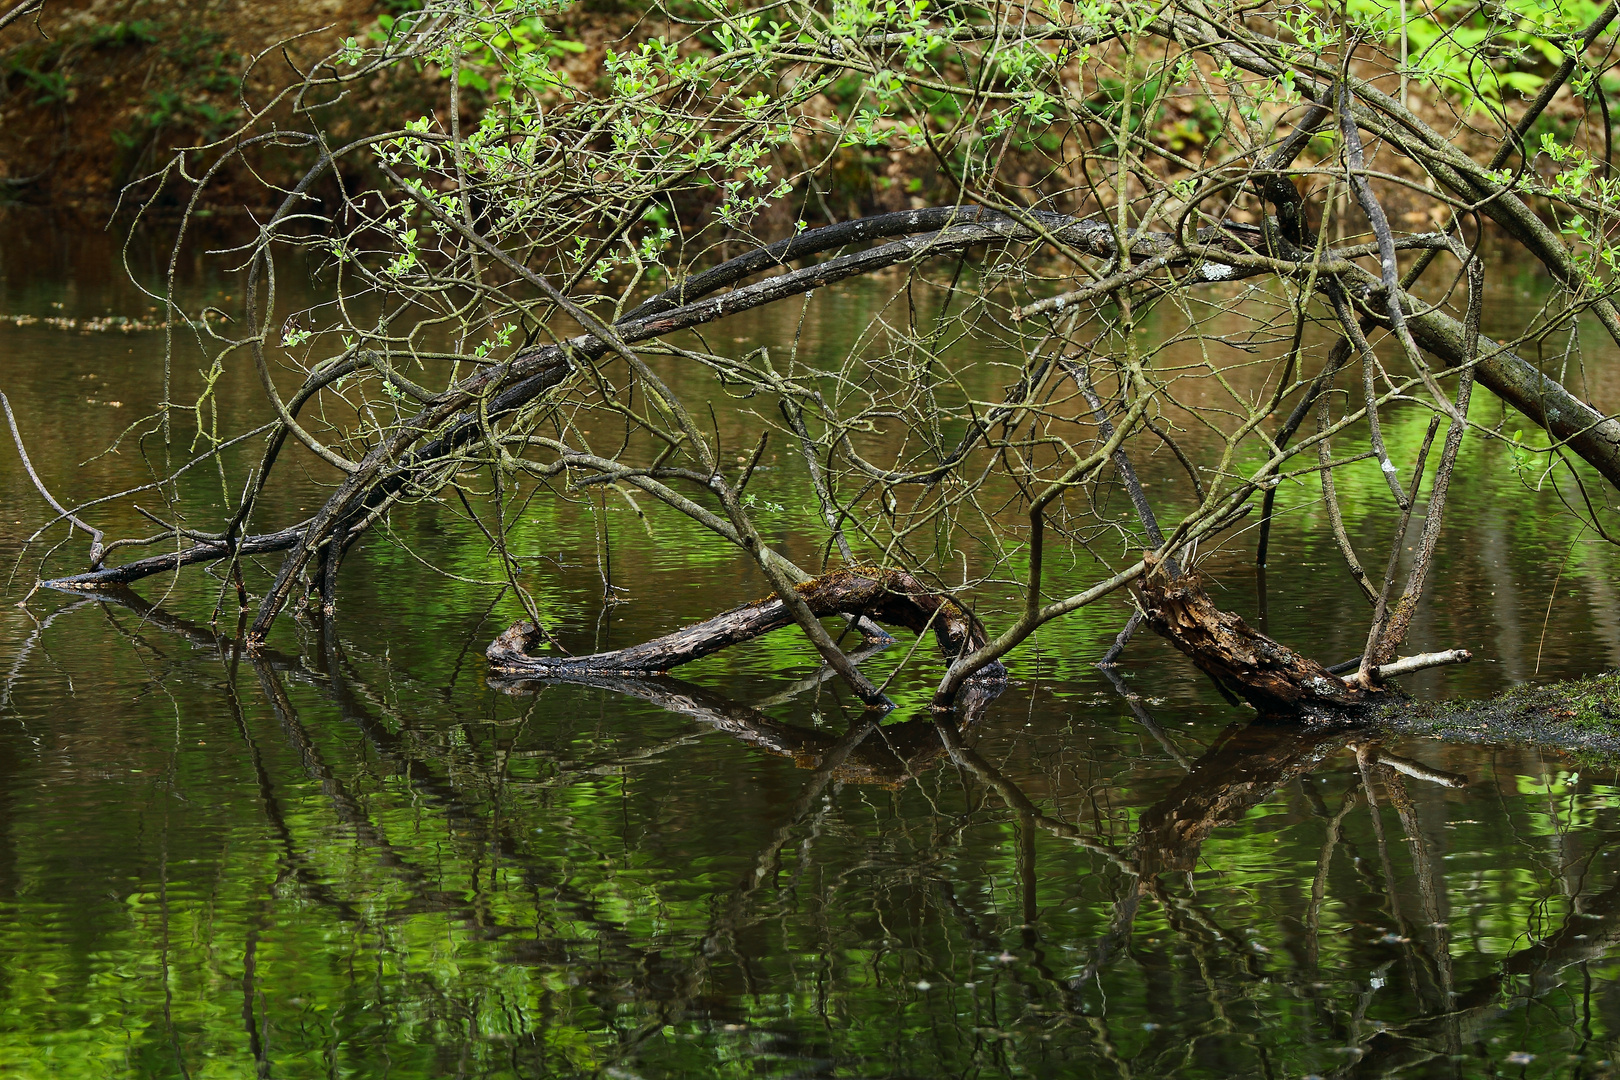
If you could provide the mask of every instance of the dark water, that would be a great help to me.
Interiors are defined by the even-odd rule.
[[[1012,687],[960,731],[922,710],[935,669],[924,661],[901,671],[896,714],[873,726],[787,632],[682,670],[685,682],[499,688],[486,682],[482,647],[521,612],[482,580],[495,574],[476,528],[444,509],[407,512],[348,560],[338,619],[284,624],[267,655],[242,656],[206,624],[219,581],[154,579],[120,605],[28,591],[33,562],[22,562],[0,617],[0,1077],[1368,1076],[1608,1076],[1619,1053],[1620,765],[1541,752],[1411,740],[1377,747],[1252,727],[1163,645],[1138,638],[1121,673],[1130,701],[1090,665],[1124,619],[1120,603],[1084,609],[1014,654]],[[1475,648],[1476,664],[1410,681],[1419,697],[1468,696],[1620,665],[1619,561],[1494,446],[1471,439],[1436,585],[1411,646]],[[535,593],[570,647],[631,643],[764,591],[739,561],[673,522],[650,537],[619,507],[534,503],[518,536],[525,551],[557,560]],[[96,457],[157,400],[162,337],[0,324],[0,375],[41,471],[64,499],[109,492],[142,469],[138,438]],[[1367,614],[1345,583],[1319,513],[1303,488],[1281,521],[1263,601],[1252,568],[1252,533],[1239,534],[1209,565],[1224,602],[1310,654],[1337,660],[1357,652]],[[152,303],[122,279],[111,239],[29,220],[0,228],[0,315],[141,316]],[[880,284],[820,296],[804,347],[837,351],[885,302]],[[0,542],[9,562],[47,513],[7,448],[0,456]],[[1376,471],[1343,487],[1357,537],[1372,549],[1390,528]],[[802,500],[785,466],[760,491],[784,504],[774,538],[805,559]],[[248,422],[257,390],[227,381],[218,397],[222,429]],[[1587,355],[1592,395],[1612,407],[1620,398],[1614,356]],[[1504,279],[1491,299],[1502,319],[1536,301],[1536,281]],[[274,493],[286,516],[320,495],[313,476]],[[748,341],[771,339],[797,312],[726,327]],[[598,559],[603,546],[627,602],[603,611]],[[189,288],[226,306],[236,281],[199,272]],[[1391,770],[1388,758],[1467,779],[1455,787]],[[1415,446],[1423,417],[1388,420],[1392,443]],[[178,355],[182,387],[196,382],[196,350]]]

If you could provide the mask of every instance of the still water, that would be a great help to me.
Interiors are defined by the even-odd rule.
[[[1382,745],[1252,726],[1164,645],[1138,637],[1115,685],[1091,665],[1124,620],[1122,603],[1086,608],[1013,656],[1011,687],[960,730],[925,711],[931,667],[912,664],[895,689],[903,708],[877,726],[834,684],[817,681],[811,651],[786,632],[682,670],[682,679],[608,685],[492,686],[480,654],[520,610],[490,586],[486,544],[455,515],[416,510],[350,556],[337,619],[284,624],[266,654],[247,657],[207,623],[218,581],[153,579],[116,603],[29,592],[31,561],[8,581],[0,638],[0,1077],[989,1077],[1614,1076],[1620,1055],[1620,762],[1410,739]],[[1495,447],[1473,439],[1459,474],[1437,590],[1413,633],[1413,648],[1470,646],[1478,663],[1410,681],[1418,697],[1467,696],[1620,666],[1619,563]],[[765,591],[740,563],[673,525],[651,538],[604,507],[534,505],[521,542],[556,561],[536,594],[571,648],[630,644]],[[0,374],[41,472],[64,500],[110,492],[144,469],[138,438],[102,454],[161,391],[161,334],[97,332],[0,321]],[[1209,563],[1224,602],[1302,650],[1332,661],[1355,654],[1367,622],[1312,504],[1303,497],[1280,519],[1263,593],[1246,533]],[[152,301],[123,279],[111,237],[16,217],[0,226],[0,316],[153,318]],[[8,446],[0,454],[0,547],[10,564],[47,513]],[[803,347],[835,350],[881,299],[860,285],[820,297]],[[1588,356],[1588,388],[1602,405],[1620,402],[1620,366],[1606,353]],[[223,387],[221,424],[242,428],[257,396],[248,383]],[[1498,313],[1535,303],[1537,281],[1503,279],[1491,301]],[[237,280],[198,272],[187,288],[228,308]],[[321,496],[313,477],[276,494],[288,515]],[[780,332],[765,315],[727,329],[746,342]],[[610,560],[623,603],[602,605],[601,561]],[[1357,533],[1371,547],[1389,526],[1369,510]],[[786,469],[761,492],[797,506]],[[1422,419],[1394,420],[1391,441],[1421,438]],[[776,538],[793,553],[794,512],[785,510]],[[161,257],[136,251],[137,274]]]

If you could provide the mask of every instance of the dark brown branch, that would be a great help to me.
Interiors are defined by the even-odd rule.
[[[483,427],[473,403],[487,396],[486,418],[490,424],[506,418],[565,379],[579,359],[601,357],[609,345],[589,332],[558,344],[522,352],[503,365],[488,367],[460,382],[376,445],[346,478],[315,517],[299,526],[241,540],[243,554],[303,549],[278,577],[290,580],[342,519],[352,530],[366,515],[409,487],[420,486],[433,467],[477,439]],[[901,262],[960,252],[985,243],[1034,240],[1035,230],[1004,215],[971,206],[879,216],[865,237],[947,221],[956,223],[941,231],[908,238],[776,276],[711,299],[620,321],[611,329],[621,344],[631,344],[696,326]],[[172,557],[56,579],[48,584],[63,589],[95,589],[231,555],[228,545],[205,544],[182,550]],[[1112,230],[1101,220],[1078,221],[1060,214],[1031,213],[1037,224],[1078,250],[1102,256],[1112,251]],[[720,287],[788,258],[788,250],[775,245],[717,266],[693,292]],[[861,239],[864,231],[835,226],[819,231],[811,244],[797,237],[792,257]],[[1181,245],[1166,234],[1142,233],[1133,240],[1133,255],[1144,259],[1178,253]],[[1231,238],[1256,234],[1254,229],[1236,224],[1222,230],[1203,229],[1199,239],[1208,245],[1225,241],[1237,255],[1247,245]],[[1202,261],[1193,276],[1198,281],[1226,280],[1252,271]],[[671,294],[665,293],[637,309],[660,308]],[[409,448],[426,433],[440,433],[412,453]],[[1178,262],[1192,262],[1183,252]]]
[[[542,677],[592,673],[631,675],[658,674],[792,624],[793,620],[785,602],[774,596],[737,607],[694,626],[624,649],[582,656],[561,656],[538,653],[545,639],[530,621],[519,622],[500,635],[485,651],[494,672],[505,677]],[[836,570],[796,586],[797,595],[817,618],[846,613],[866,616],[883,623],[905,627],[919,634],[932,629],[944,659],[951,661],[982,646],[987,638],[977,618],[954,601],[902,571],[863,568]],[[1006,673],[998,662],[980,670],[980,678],[1001,678]]]
[[[307,520],[272,533],[250,536],[235,544],[224,541],[199,543],[167,554],[145,558],[121,565],[43,582],[46,586],[66,591],[116,590],[149,576],[228,558],[235,552],[244,555],[263,554],[286,550],[302,539],[312,519]]]

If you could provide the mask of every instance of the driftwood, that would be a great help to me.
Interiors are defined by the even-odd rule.
[[[1460,649],[1402,658],[1372,669],[1367,678],[1341,678],[1320,663],[1251,628],[1240,616],[1217,608],[1194,574],[1171,575],[1161,558],[1151,553],[1143,557],[1148,568],[1135,587],[1145,623],[1186,655],[1224,690],[1248,701],[1264,715],[1301,715],[1340,719],[1349,718],[1381,696],[1380,678],[1393,677],[1437,666],[1469,662],[1471,653]]]
[[[539,653],[548,642],[543,630],[527,620],[515,623],[485,650],[493,672],[510,678],[581,674],[653,675],[713,654],[728,647],[793,624],[792,617],[783,601],[774,596],[736,607],[703,622],[653,640],[623,649],[583,656]],[[836,570],[795,586],[800,597],[815,616],[855,615],[922,633],[931,629],[947,663],[986,644],[986,634],[978,619],[954,601],[905,572],[867,567]],[[979,670],[977,678],[1004,679],[1006,669],[994,662]]]

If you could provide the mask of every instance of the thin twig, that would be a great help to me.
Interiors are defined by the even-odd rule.
[[[32,464],[19,431],[12,408],[6,395],[0,391],[0,406],[3,406],[13,439],[23,465],[35,487],[46,501],[64,519],[90,535],[91,543],[89,553],[90,569],[99,569],[104,555],[102,531],[93,528],[62,506],[47,489]]]

